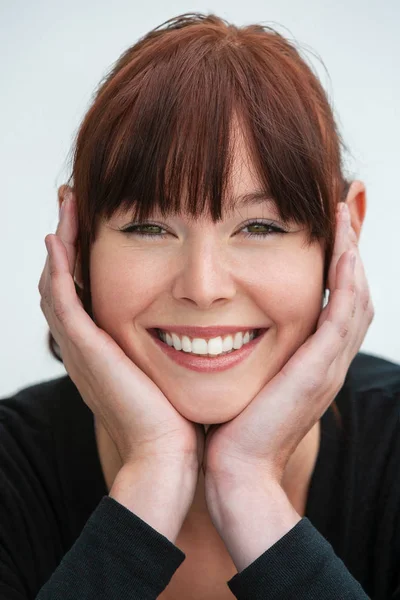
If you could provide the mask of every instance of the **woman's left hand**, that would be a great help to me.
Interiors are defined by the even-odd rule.
[[[351,225],[348,207],[342,201],[337,212],[338,223],[333,254],[328,277],[329,301],[320,314],[316,330],[296,352],[274,378],[269,381],[245,409],[235,418],[223,424],[211,426],[207,432],[204,451],[203,466],[207,503],[211,518],[218,507],[211,506],[218,495],[214,489],[226,491],[239,485],[264,480],[280,486],[287,463],[300,442],[329,407],[343,385],[350,364],[359,350],[374,315],[374,311],[364,270],[358,249],[357,237]],[[356,257],[355,268],[351,264],[352,256]]]

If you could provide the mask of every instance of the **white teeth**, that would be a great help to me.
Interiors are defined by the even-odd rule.
[[[221,336],[207,340],[199,338],[190,339],[189,337],[184,335],[179,338],[178,334],[158,331],[159,338],[170,346],[175,348],[176,350],[201,355],[215,356],[233,351],[239,349],[250,341],[255,338],[255,331],[251,332],[247,331],[243,334],[242,332],[237,332],[234,336],[230,335],[224,337],[224,340]]]
[[[182,350],[182,344],[180,338],[174,333],[172,333],[172,344],[176,350]]]

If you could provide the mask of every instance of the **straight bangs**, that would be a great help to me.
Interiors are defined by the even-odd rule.
[[[159,212],[165,217],[184,213],[194,220],[207,213],[215,223],[223,217],[223,212],[235,209],[230,184],[236,136],[239,131],[244,137],[263,195],[273,199],[281,219],[307,226],[310,242],[322,238],[325,242],[329,262],[334,239],[335,205],[345,195],[347,188],[341,174],[341,142],[330,107],[320,83],[292,45],[273,29],[257,25],[238,28],[213,15],[182,15],[153,30],[123,54],[100,87],[78,133],[71,184],[75,188],[82,227],[81,241],[87,252],[96,237],[97,223],[121,211],[142,222]]]

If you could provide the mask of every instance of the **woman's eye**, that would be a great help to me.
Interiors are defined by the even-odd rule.
[[[247,224],[244,229],[255,227],[260,227],[265,229],[268,231],[258,231],[251,233],[244,233],[245,237],[266,237],[272,234],[282,234],[287,233],[286,231],[276,225],[271,224],[260,221],[255,221]]]
[[[157,237],[162,238],[166,237],[166,234],[162,234],[151,232],[141,232],[138,230],[146,228],[159,229],[163,230],[161,226],[153,224],[134,224],[136,225],[131,225],[126,228],[121,230],[121,231],[125,233],[138,235],[142,237]]]
[[[133,224],[124,229],[121,229],[121,231],[130,235],[134,234],[142,237],[163,238],[167,237],[167,233],[160,233],[154,230],[166,231],[160,226],[155,224],[145,223],[143,224]],[[282,234],[287,233],[286,231],[276,225],[259,221],[253,221],[244,226],[241,231],[244,229],[253,228],[264,228],[264,231],[257,231],[244,234],[246,238],[263,237],[264,238],[273,234]],[[151,231],[144,231],[147,227]]]

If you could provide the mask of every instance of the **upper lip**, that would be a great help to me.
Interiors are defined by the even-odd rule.
[[[185,326],[171,326],[166,325],[164,326],[158,326],[153,329],[159,329],[180,335],[185,335],[192,338],[198,337],[201,338],[210,338],[242,332],[260,329],[266,329],[259,326],[231,326],[207,327]]]

